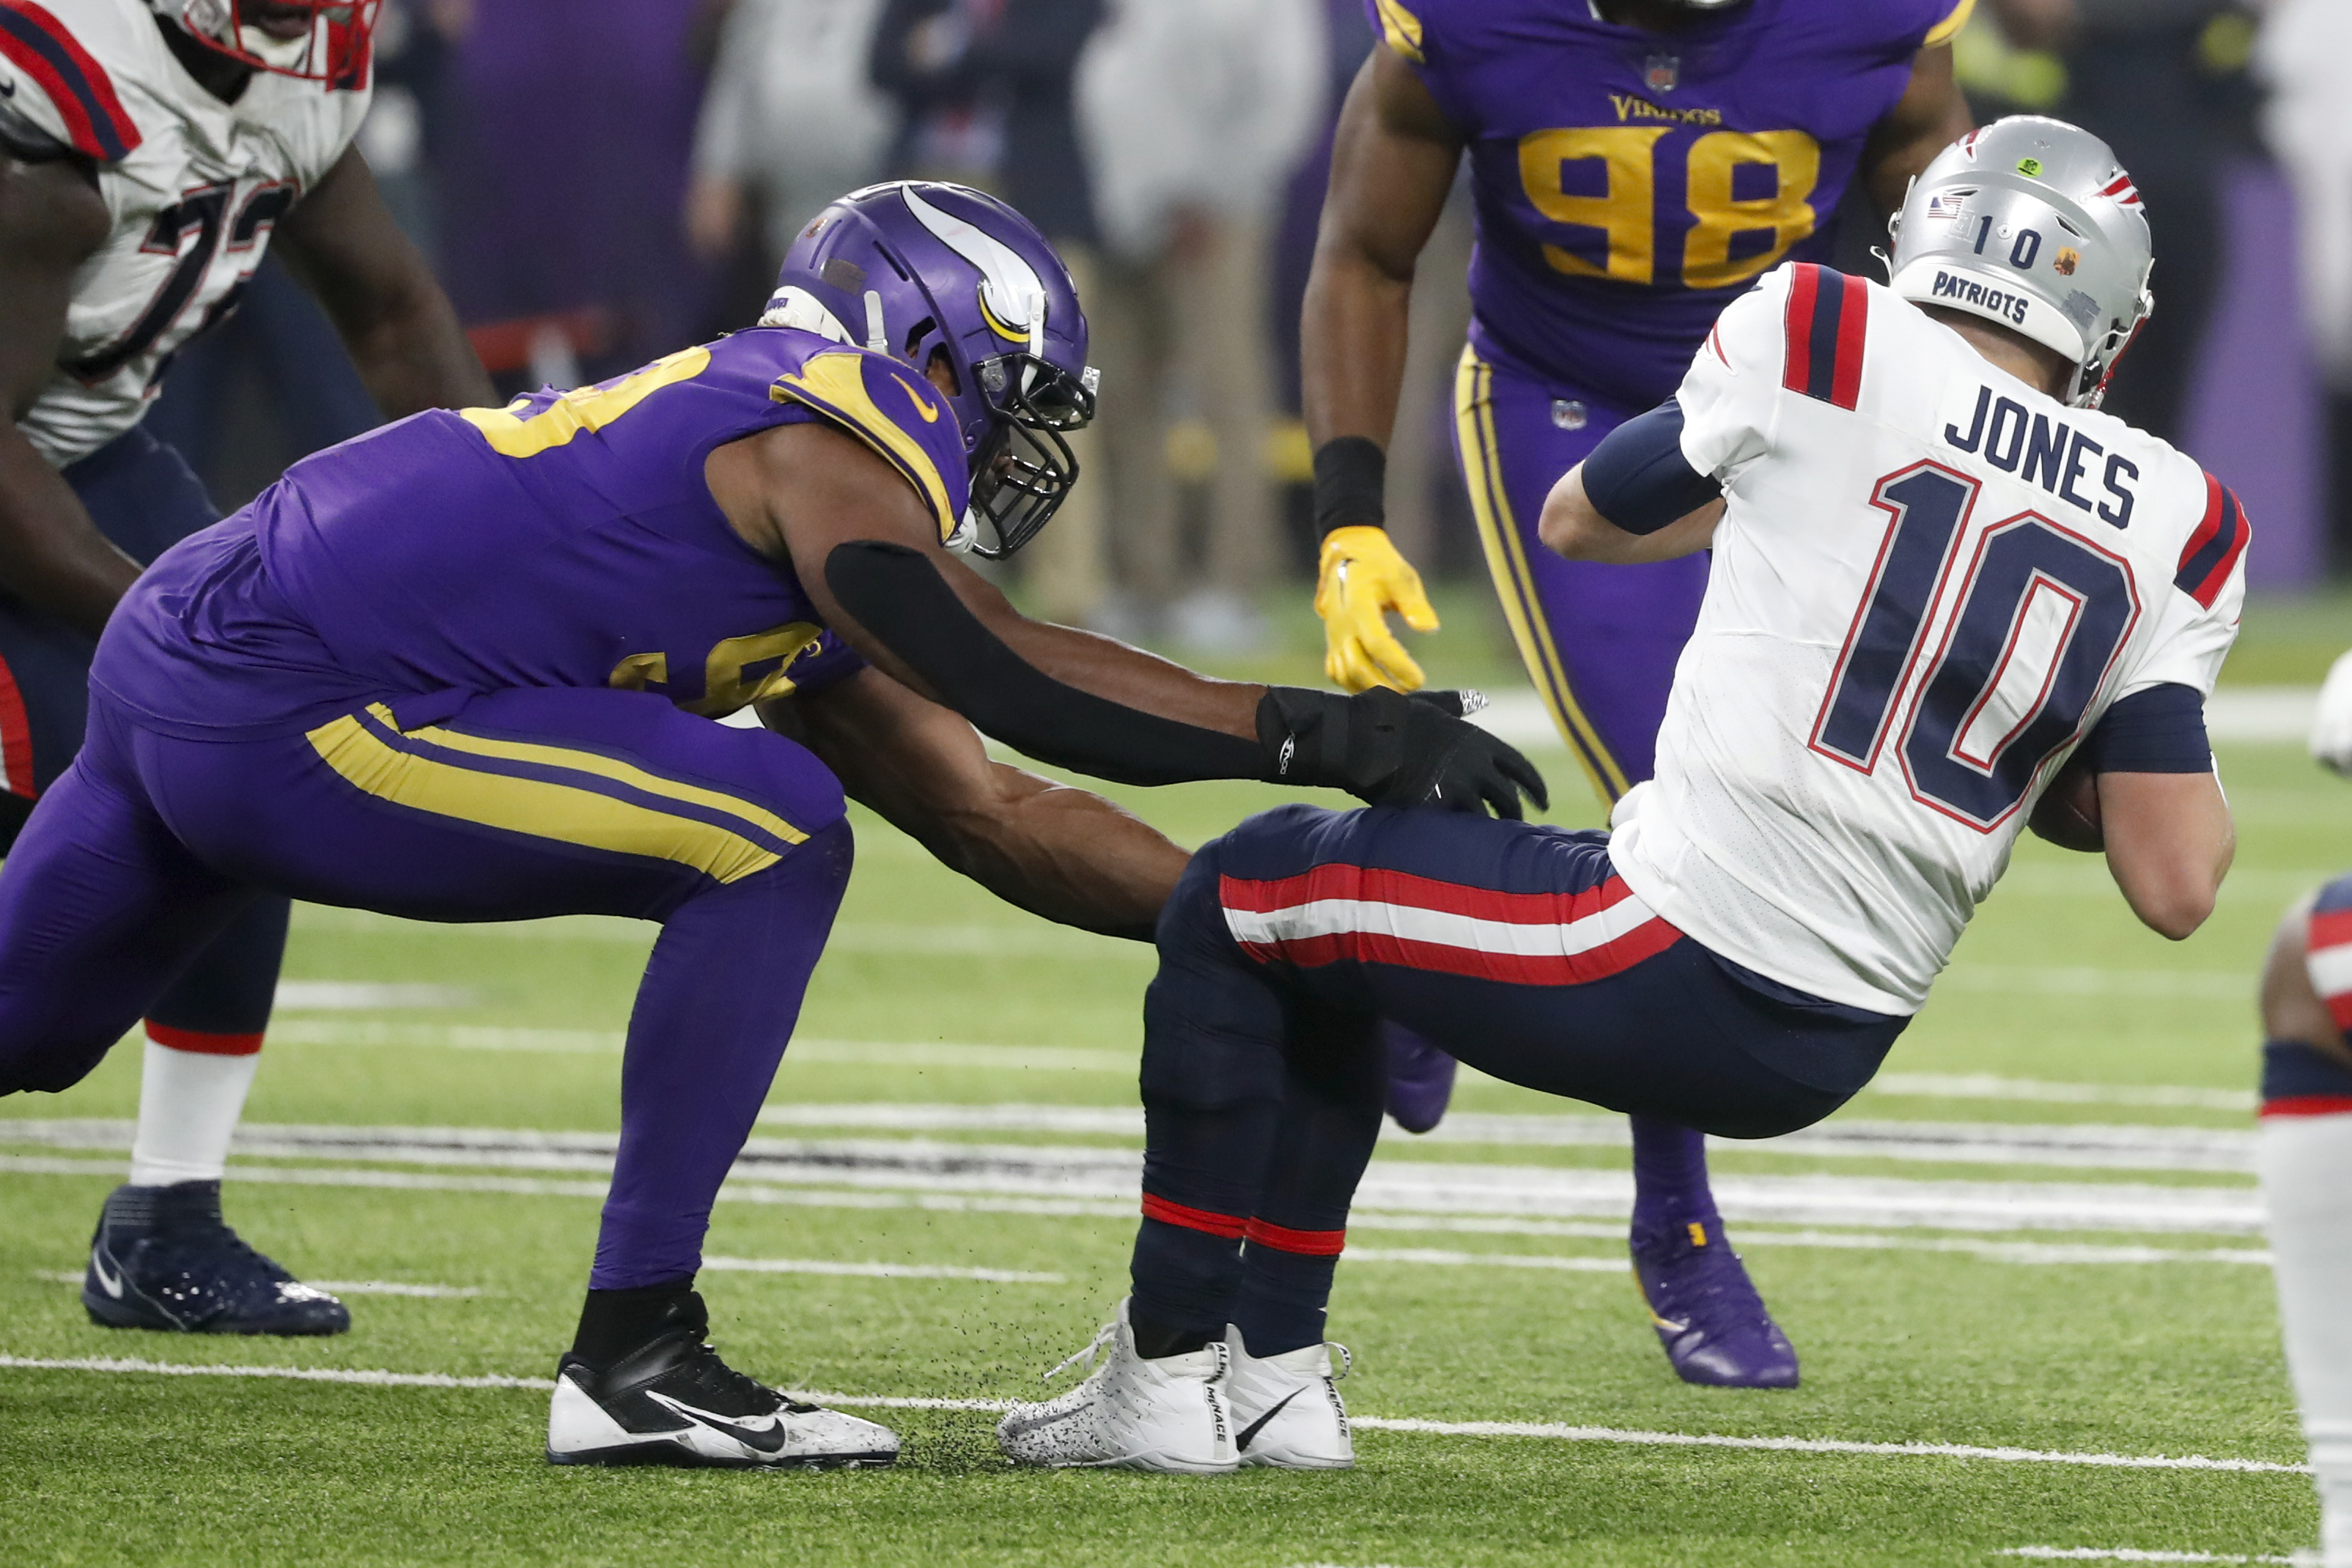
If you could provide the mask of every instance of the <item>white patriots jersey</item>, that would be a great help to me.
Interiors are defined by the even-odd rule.
[[[1973,912],[1999,879],[2039,792],[2115,700],[2171,682],[2208,695],[2238,628],[2247,526],[2234,497],[2175,449],[2109,415],[2065,406],[1990,365],[1958,334],[1883,287],[1811,266],[1785,265],[1727,308],[1680,386],[1685,458],[1722,483],[1726,504],[1699,622],[1681,657],[1657,747],[1656,778],[1628,793],[1614,813],[1612,860],[1650,909],[1720,955],[1781,983],[1834,1002],[1897,1016],[1916,1012]]]
[[[236,104],[224,103],[203,89],[172,54],[145,0],[0,0],[0,141],[69,150],[90,161],[113,224],[110,236],[76,278],[56,373],[18,425],[45,457],[60,467],[91,453],[138,423],[176,349],[230,313],[263,255],[275,222],[339,160],[365,114],[371,95],[365,76],[337,89],[257,70]]]

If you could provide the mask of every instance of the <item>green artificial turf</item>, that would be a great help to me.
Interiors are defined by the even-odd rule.
[[[817,1476],[562,1470],[541,1462],[544,1393],[0,1367],[0,1563],[682,1563],[1358,1565],[2000,1563],[2026,1545],[2284,1555],[2316,1535],[2309,1480],[2298,1475],[1365,1431],[1354,1473],[1192,1479],[1014,1472],[997,1458],[984,1411],[879,1410],[908,1439],[898,1471]],[[1345,1393],[1358,1416],[1565,1424],[1616,1431],[1990,1446],[2069,1453],[2301,1460],[2266,1269],[2240,1262],[2018,1262],[1907,1242],[2256,1249],[2254,1236],[1903,1230],[1893,1248],[1824,1246],[1734,1218],[1757,1280],[1805,1359],[1801,1389],[1746,1393],[1683,1386],[1660,1357],[1605,1222],[1540,1232],[1357,1230],[1361,1249],[1446,1249],[1470,1261],[1343,1260],[1330,1329],[1358,1357]],[[536,1179],[544,1191],[312,1185],[323,1172],[434,1173],[352,1156],[244,1155],[231,1167],[230,1217],[255,1243],[314,1279],[439,1285],[471,1295],[353,1295],[354,1332],[330,1342],[177,1339],[89,1326],[69,1285],[118,1154],[40,1148],[0,1122],[0,1356],[547,1377],[568,1339],[596,1222],[595,1173],[471,1168],[441,1176]],[[2136,926],[2095,862],[2028,841],[1887,1072],[2245,1092],[2254,1082],[2253,966],[2286,900],[2352,862],[2352,791],[2278,745],[2223,751],[2243,838],[2237,870],[2208,929],[2175,946]],[[770,1104],[1130,1106],[1147,949],[1055,929],[994,903],[862,814],[857,875]],[[1024,1398],[1118,1301],[1130,1218],[932,1207],[841,1187],[718,1207],[711,1256],[972,1268],[1060,1276],[1055,1283],[713,1271],[702,1282],[729,1359],[776,1384],[867,1396]],[[284,1012],[248,1108],[248,1124],[614,1130],[621,1030],[649,933],[613,921],[458,930],[301,909],[287,970],[298,981],[436,983],[467,993],[455,1008]],[[2046,1166],[1811,1155],[1719,1146],[1720,1175],[2251,1188],[2242,1171]],[[1837,1118],[2244,1130],[2242,1109],[1870,1092]],[[1211,836],[1279,792],[1229,784],[1119,794],[1187,843]],[[1622,1170],[1622,1148],[1423,1144],[1391,1134],[1382,1159]],[[10,1101],[0,1117],[129,1117],[139,1053],[124,1048],[69,1094]],[[1475,601],[1456,599],[1433,679],[1503,683]],[[818,1130],[770,1124],[761,1135],[1132,1145],[1115,1134]],[[1581,1108],[1470,1076],[1456,1099],[1463,1111],[1564,1114]],[[1545,750],[1559,821],[1591,826],[1600,816],[1559,749]],[[2306,681],[2322,634],[2298,623],[2248,646],[2306,649],[2253,661]],[[1484,1255],[1591,1261],[1592,1270],[1479,1264]],[[1312,654],[1289,627],[1275,660],[1306,665]]]

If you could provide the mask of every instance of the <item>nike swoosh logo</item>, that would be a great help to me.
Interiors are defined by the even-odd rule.
[[[110,1274],[103,1260],[103,1254],[100,1249],[93,1247],[91,1256],[91,1269],[96,1275],[101,1287],[110,1298],[121,1300],[124,1292],[121,1280],[119,1275]]]
[[[1273,1419],[1305,1389],[1297,1388],[1241,1431],[1236,1440],[1236,1448],[1246,1450],[1256,1434]]]
[[[778,1418],[772,1415],[763,1427],[752,1427],[718,1417],[676,1400],[654,1393],[652,1397],[676,1413],[733,1439],[758,1452],[772,1454],[782,1451],[788,1437]]]
[[[914,404],[919,413],[927,423],[936,423],[940,416],[938,408],[925,401],[911,384],[899,379],[898,383]]]

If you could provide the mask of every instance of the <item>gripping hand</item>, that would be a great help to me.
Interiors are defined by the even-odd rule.
[[[1461,716],[1485,705],[1475,693],[1440,691],[1408,696],[1382,687],[1347,696],[1295,687],[1270,687],[1257,712],[1258,730],[1275,765],[1267,776],[1274,781],[1341,788],[1373,806],[1423,806],[1522,819],[1521,795],[1548,809],[1548,794],[1539,772],[1513,747]]]
[[[1412,630],[1427,633],[1439,629],[1439,620],[1429,602],[1418,573],[1397,550],[1382,528],[1359,525],[1333,529],[1322,543],[1314,609],[1324,623],[1327,642],[1326,676],[1349,693],[1383,686],[1408,693],[1422,687],[1424,674],[1388,627],[1386,612],[1396,610]]]

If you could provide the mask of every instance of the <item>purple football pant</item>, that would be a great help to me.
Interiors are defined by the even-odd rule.
[[[1550,383],[1485,360],[1470,348],[1461,360],[1455,385],[1455,443],[1491,575],[1528,673],[1564,739],[1608,803],[1653,774],[1655,742],[1679,655],[1695,625],[1708,571],[1705,555],[1633,567],[1566,561],[1543,548],[1537,535],[1542,505],[1553,484],[1622,422],[1647,411],[1615,404],[1566,383]]]
[[[302,735],[194,742],[156,734],[95,693],[83,751],[40,802],[0,873],[0,1092],[64,1089],[82,1078],[213,937],[257,900],[273,894],[442,922],[518,920],[584,912],[661,922],[631,1019],[623,1071],[622,1133],[590,1287],[614,1290],[672,1281],[695,1272],[711,1205],[764,1100],[848,879],[853,849],[839,782],[811,753],[780,736],[711,724],[647,693],[535,689],[371,704]]]

